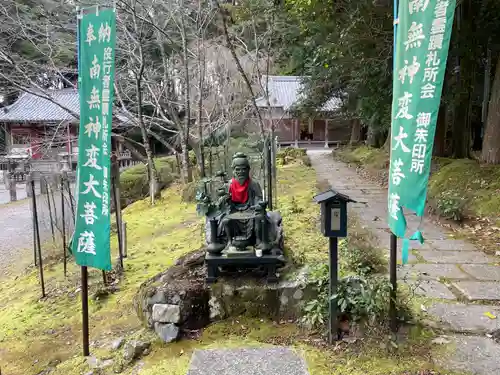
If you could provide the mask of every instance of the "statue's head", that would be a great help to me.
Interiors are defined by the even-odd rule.
[[[240,152],[238,152],[233,156],[232,165],[233,176],[240,184],[244,184],[246,180],[250,177],[250,164],[248,159],[246,155]]]

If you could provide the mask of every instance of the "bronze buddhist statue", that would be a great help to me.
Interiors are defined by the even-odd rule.
[[[218,190],[218,197],[213,204],[212,199],[205,194],[200,194],[198,201],[203,203],[207,207],[204,211],[207,218],[206,223],[206,232],[207,252],[212,260],[217,257],[226,258],[246,254],[245,263],[251,262],[252,257],[258,258],[263,256],[265,258],[260,260],[255,259],[255,263],[261,263],[271,257],[283,259],[283,237],[282,220],[279,213],[266,211],[267,204],[264,199],[262,190],[259,182],[251,178],[250,171],[250,163],[248,157],[241,152],[234,154],[231,165],[233,178],[229,181],[223,180],[223,184]],[[218,176],[223,176],[219,172]]]

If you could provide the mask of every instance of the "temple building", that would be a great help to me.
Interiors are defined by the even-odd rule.
[[[326,147],[345,143],[349,141],[351,134],[351,126],[349,120],[341,116],[340,111],[342,103],[340,98],[332,98],[321,107],[316,110],[316,116],[303,119],[294,117],[292,108],[300,102],[303,87],[302,80],[306,77],[294,76],[262,76],[261,85],[264,89],[267,85],[268,99],[265,95],[257,99],[257,105],[262,111],[264,121],[269,129],[274,126],[275,134],[281,146],[287,146],[320,145]]]
[[[46,173],[55,173],[60,171],[64,162],[72,171],[76,169],[78,154],[78,138],[79,120],[72,115],[80,115],[80,106],[78,90],[73,88],[60,89],[47,90],[37,96],[35,88],[32,92],[23,92],[13,104],[0,108],[0,127],[3,131],[3,153],[0,157],[0,164],[5,171],[8,161],[27,165],[26,169]],[[128,122],[125,116],[114,114],[113,127],[126,127]],[[134,164],[129,151],[120,148],[120,156],[124,163]]]

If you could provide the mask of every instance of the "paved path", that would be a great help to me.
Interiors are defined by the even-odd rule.
[[[493,264],[499,260],[484,253],[465,241],[449,238],[447,230],[425,219],[421,228],[426,241],[423,245],[413,244],[408,265],[398,267],[398,278],[403,282],[413,285],[416,293],[432,299],[427,310],[431,318],[438,321],[440,325],[450,332],[450,339],[458,345],[452,365],[457,368],[465,368],[478,374],[500,373],[500,346],[485,335],[500,327],[500,306],[495,304],[500,301],[500,267]],[[356,213],[363,226],[367,227],[377,238],[382,248],[389,249],[390,233],[387,226],[387,192],[385,188],[360,176],[355,169],[342,162],[334,159],[330,150],[309,150],[308,154],[320,180],[328,181],[333,188],[348,195],[359,203],[351,204],[350,209]],[[410,229],[416,229],[420,221],[415,216],[407,218]],[[484,314],[489,312],[495,316],[491,318]]]

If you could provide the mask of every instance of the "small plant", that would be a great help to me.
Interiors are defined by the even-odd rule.
[[[390,297],[391,285],[387,277],[381,276],[348,276],[340,279],[337,288],[337,293],[331,297],[336,300],[340,316],[347,317],[348,321],[353,322],[362,322],[370,325],[374,325],[387,320]],[[302,322],[307,325],[313,327],[318,328],[325,324],[328,318],[329,292],[329,273],[328,265],[323,264],[316,267],[312,272],[310,276],[310,281],[314,284],[314,288],[317,293],[317,297],[307,302],[304,307],[303,312]]]
[[[304,307],[304,314],[302,320],[303,323],[311,327],[320,327],[325,324],[328,314],[328,298],[329,268],[327,264],[320,264],[313,268],[309,276],[309,281],[314,285],[313,287],[317,297],[307,302]]]
[[[441,216],[456,221],[462,221],[464,217],[463,210],[465,201],[465,197],[460,197],[453,192],[447,191],[448,192],[441,193],[437,200],[437,207]]]
[[[339,246],[339,257],[341,261],[341,265],[345,271],[353,273],[357,275],[367,275],[377,273],[382,271],[384,266],[384,260],[381,254],[377,249],[370,247],[362,247],[352,243],[348,239],[340,241]]]
[[[293,196],[290,203],[290,212],[293,214],[299,214],[303,212],[304,210],[301,206],[300,208],[295,198]]]

